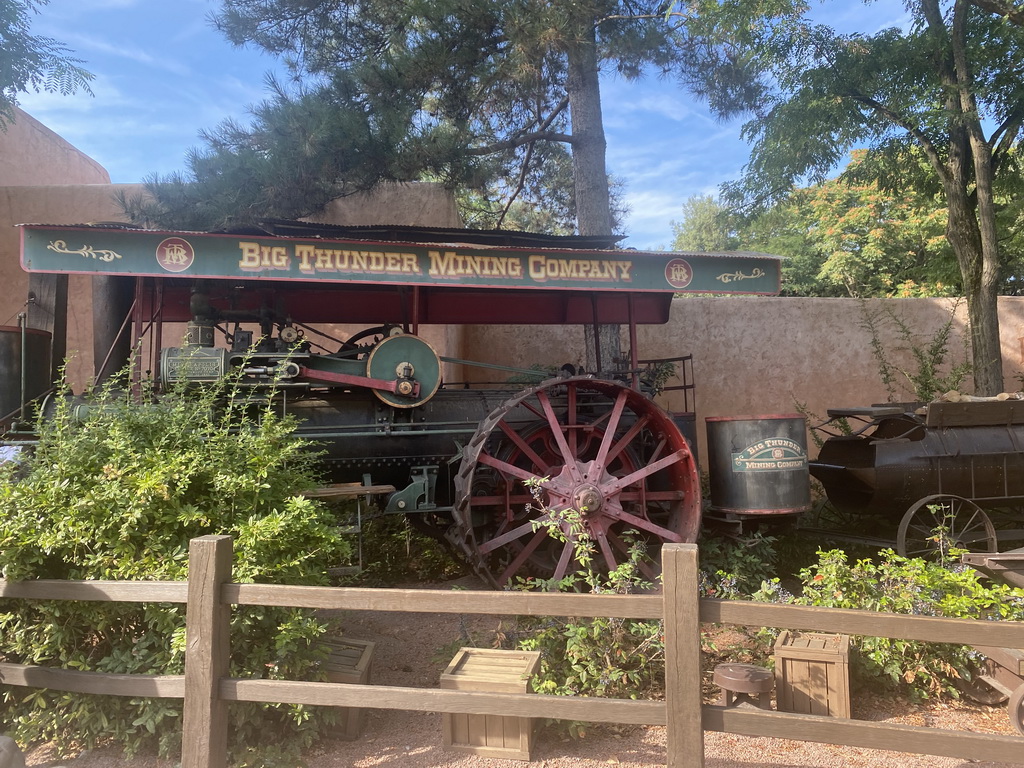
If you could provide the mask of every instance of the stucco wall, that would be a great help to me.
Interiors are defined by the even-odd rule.
[[[110,184],[109,174],[101,165],[77,149],[51,130],[20,109],[15,108],[15,120],[0,132],[0,186],[88,184]]]
[[[886,401],[891,397],[879,374],[879,366],[872,354],[872,335],[865,326],[865,312],[878,314],[881,345],[890,361],[908,371],[916,370],[908,348],[928,343],[954,310],[954,302],[942,299],[893,299],[862,302],[852,299],[806,299],[763,297],[680,298],[674,301],[669,324],[639,328],[638,345],[640,358],[659,358],[693,354],[701,456],[705,456],[704,419],[710,416],[734,416],[795,413],[797,402],[823,417],[828,408],[859,406]],[[465,329],[461,358],[527,367],[535,363],[555,365],[583,360],[583,333],[581,327],[520,326],[502,328],[475,326]],[[1024,298],[1002,297],[999,305],[1006,389],[1021,389],[1021,382],[1014,377],[1023,370],[1022,341],[1024,334]],[[969,358],[963,342],[966,311],[958,306],[948,358],[954,364]],[[896,324],[879,313],[892,310],[916,336],[911,345],[902,339]],[[672,409],[681,407],[677,398],[663,398],[662,404]],[[909,389],[896,394],[897,399],[911,399]]]
[[[24,310],[28,294],[29,276],[20,266],[20,231],[16,225],[22,223],[82,223],[124,220],[114,197],[115,189],[142,190],[139,185],[80,185],[0,187],[0,283],[5,287],[0,296],[0,325],[15,326],[17,314]],[[71,275],[68,287],[68,332],[67,349],[71,360],[67,369],[71,380],[84,383],[91,375],[93,370],[92,330],[92,289],[90,277]]]

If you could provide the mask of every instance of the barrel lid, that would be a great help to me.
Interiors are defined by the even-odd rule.
[[[24,333],[50,336],[50,332],[41,329],[31,328],[27,328],[23,329],[18,326],[0,326],[0,333],[16,333],[20,334],[24,329]]]
[[[797,419],[804,420],[804,416],[798,413],[792,413],[788,414],[776,414],[754,415],[731,416],[725,417],[706,417],[705,422],[722,422],[745,421],[784,420]]]

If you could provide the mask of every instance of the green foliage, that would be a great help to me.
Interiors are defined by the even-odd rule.
[[[404,515],[387,515],[363,522],[362,543],[363,570],[353,581],[365,586],[393,586],[415,582],[419,583],[441,581],[462,574],[462,565],[438,539],[420,530]]]
[[[683,218],[681,222],[671,222],[675,238],[672,245],[673,250],[705,252],[736,250],[738,245],[736,234],[733,230],[734,224],[727,209],[715,198],[709,195],[690,196],[683,205]]]
[[[724,599],[739,599],[756,590],[762,582],[770,579],[777,573],[778,561],[777,538],[758,532],[734,537],[720,535],[707,535],[702,537],[700,546],[701,590],[703,596]]]
[[[0,130],[13,118],[18,94],[30,91],[44,91],[66,95],[82,90],[91,94],[88,84],[94,76],[79,66],[80,60],[69,55],[68,49],[56,40],[31,34],[31,16],[48,3],[48,0],[4,0],[0,5]]]
[[[904,400],[908,393],[916,402],[929,402],[938,395],[958,388],[971,373],[972,365],[966,359],[947,367],[946,363],[958,302],[954,302],[950,308],[949,317],[938,328],[933,335],[922,343],[914,331],[892,306],[885,306],[873,313],[865,302],[863,306],[863,327],[870,331],[872,353],[878,365],[879,374],[891,401]],[[885,321],[895,326],[900,339],[911,356],[913,366],[903,366],[893,360],[891,353],[881,343],[881,325]]]
[[[519,628],[508,633],[520,649],[541,651],[541,669],[532,682],[535,692],[554,695],[595,696],[622,698],[654,697],[663,693],[664,669],[664,629],[661,622],[612,618],[537,617],[530,619],[521,618]],[[653,586],[641,576],[641,565],[648,559],[639,542],[630,542],[629,557],[616,568],[605,574],[594,563],[595,544],[587,535],[579,510],[568,509],[561,511],[550,510],[534,523],[560,542],[573,541],[575,570],[561,579],[543,580],[534,579],[520,580],[515,588],[606,594],[626,594],[649,589]],[[580,737],[584,733],[582,723],[570,723],[569,732]]]
[[[788,602],[804,605],[857,609],[902,614],[990,620],[1024,621],[1024,590],[1001,584],[982,582],[974,570],[962,565],[949,567],[919,559],[902,558],[890,550],[882,550],[877,561],[865,558],[851,564],[843,550],[819,551],[817,563],[801,571],[802,594],[794,599],[779,594],[778,581],[769,581],[755,599]],[[924,698],[939,694],[957,695],[957,681],[969,681],[976,670],[977,653],[968,647],[885,638],[858,637],[853,640],[858,652],[851,655],[851,667],[859,676],[883,680],[906,690],[913,698]]]
[[[976,390],[983,395],[995,395],[1003,384],[995,297],[1008,262],[1003,256],[996,195],[1019,179],[1019,164],[1014,161],[1020,125],[1017,109],[1024,95],[1024,81],[1013,74],[1024,60],[1024,28],[967,2],[953,7],[938,0],[914,0],[907,3],[908,21],[901,27],[848,31],[823,24],[807,2],[792,0],[764,3],[720,3],[713,0],[689,0],[684,24],[693,50],[690,86],[721,117],[747,116],[743,131],[753,147],[743,178],[726,189],[726,196],[750,213],[787,197],[795,184],[820,183],[852,149],[868,146],[869,169],[898,168],[900,173],[872,173],[872,181],[895,181],[900,194],[927,189],[915,167],[926,161],[946,216],[944,232],[960,272],[960,282],[970,308]],[[835,262],[835,277],[846,281],[848,263],[844,256]]]
[[[277,207],[276,199],[303,199],[311,205],[326,192],[344,194],[371,180],[425,180],[460,189],[470,225],[516,227],[606,235],[613,231],[615,211],[609,196],[600,113],[577,108],[599,99],[599,69],[613,68],[631,80],[649,71],[667,74],[677,70],[683,53],[674,27],[663,20],[664,0],[603,3],[440,0],[397,4],[383,0],[341,4],[332,0],[221,0],[213,22],[235,45],[254,45],[286,61],[299,93],[257,109],[252,128],[221,130],[204,137],[210,150],[189,158],[190,173],[150,187],[167,214],[190,215],[179,199],[187,195],[213,217],[249,220],[267,215],[265,205]],[[241,187],[237,182],[255,184],[266,177],[264,189]],[[150,218],[163,214],[151,207]],[[197,182],[190,190],[181,181]],[[281,172],[265,174],[272,165]]]
[[[299,495],[313,485],[314,453],[292,435],[294,424],[265,406],[252,410],[245,392],[225,381],[198,391],[182,387],[143,402],[113,384],[87,394],[88,409],[80,408],[65,391],[56,399],[53,413],[38,421],[39,445],[17,474],[9,465],[0,470],[0,568],[7,579],[185,580],[189,540],[209,533],[234,536],[233,579],[242,582],[326,584],[326,569],[345,558],[347,549],[324,505]],[[0,616],[0,651],[11,662],[115,673],[182,674],[184,661],[184,605],[20,600],[4,602]],[[180,701],[114,698],[9,687],[3,691],[7,723],[22,741],[52,740],[62,749],[113,740],[130,753],[146,747],[170,753],[180,744]],[[322,655],[318,640],[327,628],[307,610],[239,608],[232,612],[231,676],[317,679]],[[325,715],[304,707],[243,704],[231,708],[236,758],[286,740],[295,749],[311,744]]]

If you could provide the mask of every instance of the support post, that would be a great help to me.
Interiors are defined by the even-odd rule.
[[[190,542],[186,618],[186,655],[181,768],[227,768],[227,702],[219,697],[220,680],[228,675],[230,648],[230,605],[220,602],[221,586],[231,581],[232,541],[231,536],[209,535],[196,538]]]
[[[667,768],[703,768],[705,764],[702,718],[702,686],[700,640],[700,604],[698,588],[698,547],[694,544],[667,544],[662,547],[666,673]]]
[[[27,327],[46,331],[51,334],[51,354],[49,383],[56,383],[67,355],[68,275],[29,273],[29,299],[27,313]]]

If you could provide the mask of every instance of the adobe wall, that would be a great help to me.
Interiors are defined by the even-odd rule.
[[[110,184],[109,174],[100,164],[77,149],[44,125],[20,109],[15,108],[15,120],[0,131],[0,186],[23,186],[82,184]]]
[[[662,326],[642,326],[637,333],[640,358],[659,358],[693,354],[700,456],[705,456],[704,418],[711,416],[739,416],[796,413],[797,402],[823,417],[828,408],[859,406],[888,401],[890,396],[879,375],[879,366],[872,354],[872,335],[864,326],[864,313],[892,310],[916,336],[915,345],[927,344],[946,320],[955,303],[945,299],[882,299],[863,302],[853,299],[810,299],[763,297],[676,298],[669,323]],[[465,329],[461,357],[527,368],[536,363],[559,366],[566,362],[577,364],[583,359],[583,332],[581,327],[520,326],[503,328],[474,326]],[[1001,296],[999,305],[1006,388],[1011,391],[1022,388],[1017,378],[1024,366],[1024,298]],[[910,371],[915,370],[909,347],[891,321],[885,321],[881,345],[893,362]],[[959,305],[949,346],[949,360],[954,364],[969,358],[963,342],[966,308]],[[682,407],[677,398],[662,398],[661,404],[672,409]],[[895,399],[911,400],[910,390],[902,390]],[[475,373],[481,379],[494,374]],[[629,348],[624,334],[623,349]]]

